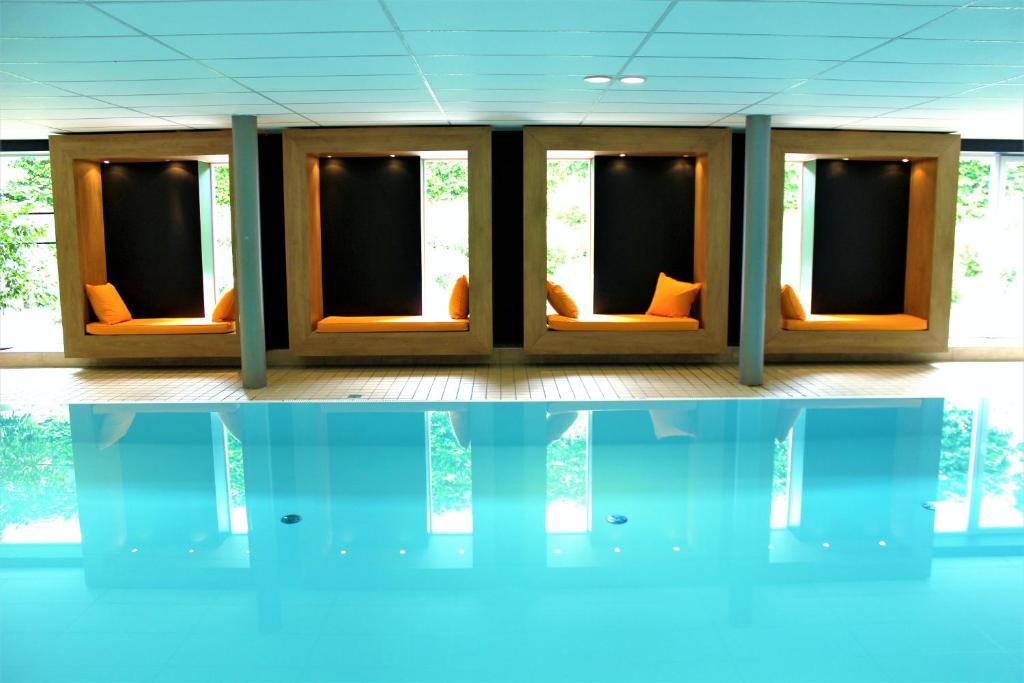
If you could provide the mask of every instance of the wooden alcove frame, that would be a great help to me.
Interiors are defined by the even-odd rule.
[[[951,134],[854,131],[773,130],[771,134],[769,226],[765,334],[765,351],[769,354],[850,354],[938,352],[947,350],[949,321],[960,136]],[[785,160],[787,153],[823,159],[908,160],[911,165],[907,257],[905,275],[904,312],[928,320],[928,329],[920,331],[819,331],[782,329],[780,291]]]
[[[593,127],[526,127],[524,131],[524,347],[526,354],[541,356],[604,355],[648,355],[719,354],[727,350],[731,169],[731,131],[726,128]],[[693,331],[554,331],[547,328],[546,305],[546,216],[547,212],[546,173],[547,154],[553,150],[586,150],[600,155],[624,153],[635,156],[692,156],[696,158],[694,280],[704,283],[697,305],[701,327]]]
[[[232,144],[231,131],[225,130],[75,135],[54,135],[49,140],[65,357],[73,358],[238,358],[240,354],[239,332],[219,334],[143,335],[91,335],[86,333],[86,324],[91,315],[84,284],[102,284],[107,281],[100,164],[105,160],[123,162],[209,161],[216,157],[230,156]],[[235,251],[233,258],[237,273],[237,255]]]
[[[327,357],[403,356],[410,357],[449,356],[485,356],[492,352],[491,177],[490,129],[486,127],[375,127],[371,128],[307,129],[287,129],[284,133],[284,168],[289,335],[291,352],[300,356]],[[317,333],[314,326],[323,318],[322,271],[320,244],[319,184],[319,157],[404,155],[424,151],[466,151],[468,155],[469,193],[469,235],[470,326],[468,331],[449,332]]]

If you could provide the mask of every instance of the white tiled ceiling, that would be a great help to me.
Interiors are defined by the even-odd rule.
[[[741,125],[745,114],[772,114],[779,126],[912,130],[946,130],[981,138],[1024,138],[1024,0],[208,0],[0,0],[0,138],[40,137],[50,132],[223,127],[232,113],[254,113],[266,127],[403,123],[726,125]],[[649,81],[639,86],[585,84],[583,75],[643,74]]]

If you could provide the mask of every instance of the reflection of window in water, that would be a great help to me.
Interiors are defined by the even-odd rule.
[[[468,411],[427,412],[429,489],[428,494],[428,532],[435,534],[467,534],[473,531],[472,508],[472,467],[471,446],[468,435]]]
[[[225,428],[225,456],[227,471],[229,513],[229,521],[231,533],[238,534],[248,533],[248,527],[244,470],[243,450],[241,442],[229,431]]]
[[[591,487],[589,459],[589,413],[556,414],[549,416],[549,427],[559,419],[569,421],[575,418],[564,432],[547,445],[546,465],[547,481],[546,532],[551,533],[583,533],[591,531]],[[557,427],[554,434],[549,431],[549,436],[556,436],[561,429]]]
[[[773,465],[773,480],[772,499],[770,517],[770,529],[782,529],[789,526],[790,475],[793,438],[792,430],[782,439],[776,438],[774,442]]]
[[[1002,401],[991,404],[986,398],[975,404],[947,400],[944,412],[942,440],[935,511],[935,532],[972,532],[982,530],[1006,530],[1012,528],[1024,528],[1024,436],[1021,424],[1021,406]]]
[[[59,415],[22,414],[0,411],[0,544],[40,544],[81,543],[69,419],[66,413]]]

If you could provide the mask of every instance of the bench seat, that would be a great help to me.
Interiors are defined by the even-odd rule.
[[[639,314],[595,314],[577,318],[570,318],[558,315],[547,316],[548,327],[553,330],[564,331],[620,331],[624,332],[645,331],[691,331],[699,329],[699,320],[687,317],[670,317]]]
[[[432,319],[421,316],[328,316],[317,323],[316,333],[358,333],[381,332],[457,332],[469,330],[469,319]]]
[[[91,322],[86,325],[86,333],[94,335],[173,335],[196,334],[222,334],[235,332],[235,322],[216,322],[203,318],[140,318],[112,324],[97,322]]]
[[[806,320],[788,319],[783,319],[782,327],[786,330],[803,331],[921,331],[929,329],[927,320],[907,314],[870,315],[864,314],[807,314]]]

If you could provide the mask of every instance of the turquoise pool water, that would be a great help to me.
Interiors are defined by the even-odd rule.
[[[627,403],[115,405],[0,410],[0,680],[123,681],[802,681],[1024,681],[1024,434],[1019,403],[926,399],[884,400],[722,400]]]

